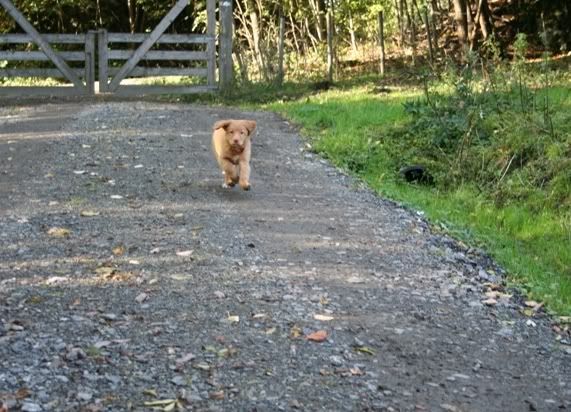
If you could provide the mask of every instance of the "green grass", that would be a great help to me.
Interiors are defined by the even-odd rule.
[[[380,194],[425,212],[427,217],[434,223],[441,223],[456,237],[484,248],[509,271],[509,280],[527,293],[530,298],[545,302],[549,310],[564,315],[571,315],[571,215],[546,208],[539,210],[530,207],[523,202],[499,206],[469,185],[465,185],[450,191],[443,191],[433,188],[411,185],[401,181],[382,150],[372,150],[384,128],[405,124],[406,118],[402,103],[410,98],[421,96],[419,91],[399,91],[381,96],[371,93],[372,87],[364,83],[345,88],[302,97],[296,100],[275,100],[261,106],[276,111],[303,127],[303,131],[316,151],[336,164],[358,175]],[[564,94],[569,92],[561,90],[556,93]]]

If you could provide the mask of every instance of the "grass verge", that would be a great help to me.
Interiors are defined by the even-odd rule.
[[[399,91],[387,94],[375,94],[373,86],[359,85],[348,90],[336,90],[323,92],[292,101],[282,100],[264,104],[265,108],[276,111],[300,125],[316,151],[342,168],[360,177],[381,195],[397,200],[416,209],[422,209],[431,222],[442,224],[455,236],[484,248],[509,271],[509,280],[526,292],[529,298],[544,302],[550,311],[563,315],[571,315],[571,215],[549,208],[530,207],[523,201],[500,205],[467,183],[453,189],[446,190],[409,184],[399,179],[393,164],[383,150],[374,147],[379,143],[378,135],[383,128],[392,128],[404,125],[407,120],[403,107],[405,101],[421,95],[419,91]]]

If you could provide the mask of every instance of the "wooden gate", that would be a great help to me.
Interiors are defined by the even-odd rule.
[[[0,0],[0,3],[25,31],[28,35],[0,35],[0,44],[30,42],[35,43],[41,51],[29,52],[0,52],[0,60],[50,60],[57,67],[50,69],[0,69],[0,77],[25,76],[49,76],[62,77],[70,81],[73,87],[0,87],[0,94],[21,94],[24,88],[26,94],[79,94],[110,93],[122,95],[132,95],[178,93],[198,93],[216,90],[219,86],[216,77],[216,0],[207,0],[207,30],[205,34],[165,34],[166,30],[187,5],[189,0],[179,0],[151,33],[108,33],[105,29],[83,35],[40,35],[9,0]],[[220,0],[221,28],[220,51],[220,85],[226,86],[231,82],[232,14],[231,0]],[[146,85],[136,84],[130,79],[151,76],[192,76],[196,83],[191,85]],[[57,42],[70,43],[82,41],[85,46],[84,53],[74,52],[55,52],[49,44]],[[85,69],[80,72],[78,68],[71,69],[66,61],[85,61]],[[99,88],[95,87],[94,53],[97,52]],[[168,51],[159,47],[169,45]],[[134,44],[139,45],[134,49],[128,47]],[[185,47],[193,50],[180,50]],[[97,37],[97,49],[94,41]],[[176,44],[176,50],[171,49]]]
[[[50,34],[40,34],[9,0],[0,0],[0,3],[6,10],[24,30],[28,34],[14,34],[0,35],[0,45],[7,44],[35,44],[39,50],[33,51],[0,51],[0,61],[50,61],[56,68],[47,68],[22,69],[14,68],[0,68],[0,77],[44,77],[63,78],[70,83],[61,86],[43,87],[12,87],[6,86],[0,87],[0,95],[85,95],[93,93],[94,80],[95,36],[94,32],[82,35]],[[82,48],[78,51],[55,51],[52,45],[64,45],[68,49],[74,47],[68,45],[78,45]],[[80,62],[83,67],[70,67],[68,62]]]

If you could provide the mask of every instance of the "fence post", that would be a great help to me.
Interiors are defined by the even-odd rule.
[[[233,19],[232,0],[220,0],[219,7],[220,5],[220,69],[219,76],[220,88],[223,93],[229,90],[233,83],[233,64],[232,60],[233,26]]]
[[[430,64],[432,65],[434,62],[434,56],[433,49],[432,38],[429,21],[428,14],[425,8],[424,13],[424,23],[425,23],[428,42],[429,50],[429,54]]]
[[[209,38],[206,49],[207,55],[207,82],[208,86],[215,86],[216,64],[216,47],[215,43],[216,27],[216,0],[207,0],[207,35]]]
[[[383,74],[385,73],[385,58],[384,35],[384,18],[383,11],[380,11],[378,14],[379,37],[380,49],[380,73]]]
[[[94,95],[95,77],[95,31],[88,31],[85,37],[85,79],[86,91],[88,95]]]
[[[99,93],[103,93],[108,92],[108,32],[104,29],[100,29],[98,32],[98,54],[99,62],[98,66],[99,74],[98,72],[99,82]]]
[[[283,83],[285,74],[284,73],[284,49],[285,27],[285,21],[282,10],[280,10],[279,21],[279,28],[278,51],[278,68],[277,83],[281,86]]]

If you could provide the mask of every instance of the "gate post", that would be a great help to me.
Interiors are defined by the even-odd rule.
[[[233,13],[232,0],[220,0],[219,6],[220,10],[220,69],[219,76],[220,88],[222,92],[227,92],[233,84],[233,64],[232,59]]]
[[[207,0],[207,35],[209,38],[206,49],[207,55],[207,82],[208,86],[215,86],[216,80],[216,7],[216,0]]]
[[[99,93],[103,93],[108,92],[108,32],[104,29],[100,29],[98,32],[98,54],[99,62],[98,67],[99,89]]]
[[[90,31],[86,34],[85,41],[85,79],[86,91],[88,95],[93,95],[95,92],[94,88],[95,84],[95,31]]]

